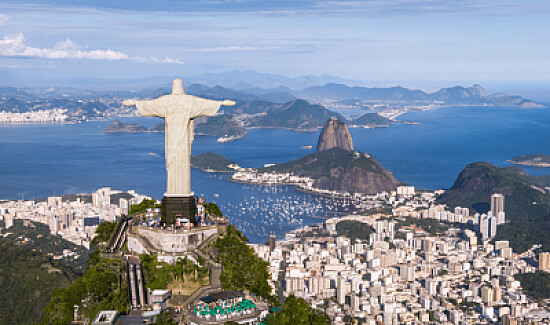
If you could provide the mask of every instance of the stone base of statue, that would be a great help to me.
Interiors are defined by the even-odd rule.
[[[192,194],[184,196],[170,195],[165,195],[162,200],[162,207],[161,212],[162,216],[162,220],[165,224],[170,225],[175,224],[177,218],[184,218],[189,219],[192,223],[196,224],[196,214],[197,210],[194,196],[195,195]]]

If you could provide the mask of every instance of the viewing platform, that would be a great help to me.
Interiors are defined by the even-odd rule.
[[[140,254],[146,253],[149,254],[153,253],[158,255],[159,261],[171,262],[185,256],[191,257],[202,244],[215,237],[225,232],[225,226],[212,225],[210,226],[200,226],[187,229],[178,229],[175,227],[165,228],[140,225],[132,225],[127,234],[128,250],[135,253]]]

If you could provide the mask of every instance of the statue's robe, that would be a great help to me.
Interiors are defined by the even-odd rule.
[[[194,138],[194,126],[193,119],[200,116],[214,116],[219,109],[223,102],[204,99],[185,94],[171,94],[152,100],[148,100],[136,101],[136,106],[140,114],[144,116],[157,116],[165,119],[165,154],[167,174],[167,191],[165,196],[192,196],[190,176],[190,167],[191,145]]]

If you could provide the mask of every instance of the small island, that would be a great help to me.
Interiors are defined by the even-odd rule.
[[[135,132],[149,132],[151,131],[147,128],[141,125],[135,124],[128,124],[118,121],[120,120],[116,120],[113,122],[107,127],[103,130],[103,132],[112,133]]]
[[[523,165],[527,166],[536,167],[550,167],[550,155],[543,154],[537,153],[539,154],[530,154],[518,156],[511,159],[507,161],[513,164]]]
[[[240,167],[232,161],[218,154],[212,152],[208,152],[192,157],[191,160],[191,166],[198,169],[208,172],[233,172]]]
[[[421,123],[419,122],[407,120],[403,120],[402,123],[404,125],[420,125]]]

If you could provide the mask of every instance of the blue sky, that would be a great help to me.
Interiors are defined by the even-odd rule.
[[[402,85],[430,90],[448,85],[481,83],[497,89],[507,90],[534,87],[545,93],[550,87],[550,1],[501,0],[459,1],[448,0],[334,1],[309,0],[295,1],[240,0],[152,1],[68,1],[48,0],[44,1],[4,0],[0,5],[0,83],[23,83],[31,77],[41,80],[76,78],[144,78],[156,76],[191,75],[204,72],[219,72],[235,70],[251,70],[292,76],[329,74],[344,78],[363,81],[372,86]]]

